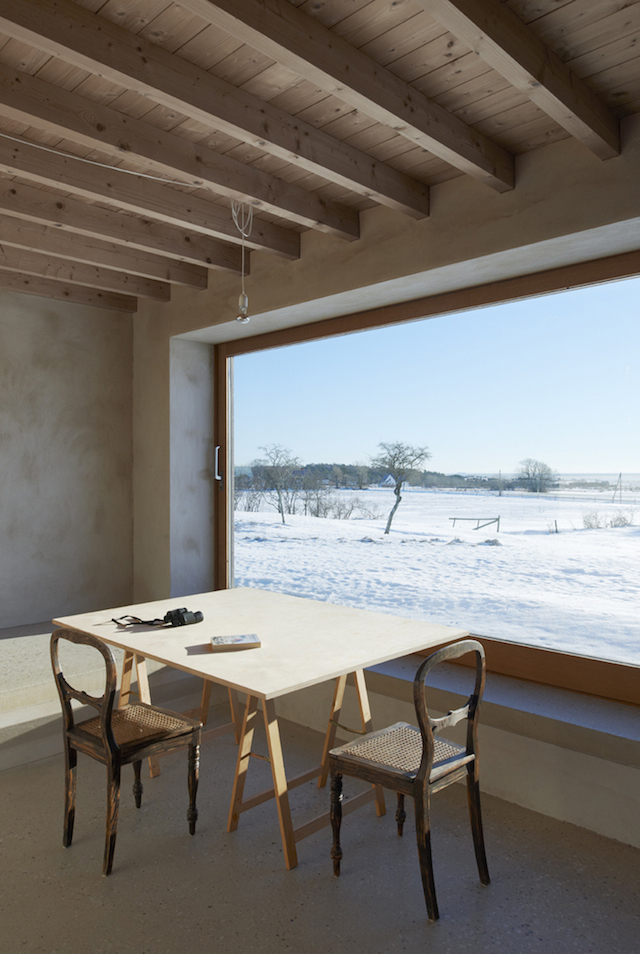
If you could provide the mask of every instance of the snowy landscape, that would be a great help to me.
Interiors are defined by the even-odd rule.
[[[285,525],[276,510],[263,501],[259,512],[245,512],[240,494],[235,518],[234,566],[236,585],[256,587],[465,628],[476,634],[640,665],[640,623],[638,611],[638,581],[640,577],[640,477],[613,501],[612,490],[561,489],[548,494],[483,492],[406,488],[388,536],[384,534],[386,519],[395,499],[391,489],[374,487],[362,491],[334,490],[335,498],[354,508],[349,520],[287,514]],[[476,520],[500,517],[500,527],[495,523],[476,529]]]

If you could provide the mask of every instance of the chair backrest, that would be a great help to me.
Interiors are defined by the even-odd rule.
[[[110,647],[93,635],[82,633],[67,629],[58,629],[53,632],[50,645],[52,666],[62,706],[66,732],[75,729],[75,723],[71,700],[75,699],[84,705],[88,705],[99,711],[103,743],[113,751],[118,749],[111,727],[111,720],[115,699],[117,676],[116,664]],[[103,657],[106,669],[105,687],[103,695],[96,697],[73,687],[63,675],[59,660],[58,644],[61,639],[77,644],[89,646],[98,651]]]
[[[432,654],[421,664],[415,676],[413,689],[416,712],[423,740],[423,758],[417,778],[424,779],[430,777],[435,747],[434,737],[443,729],[454,726],[462,720],[467,719],[466,750],[467,756],[475,756],[477,749],[477,731],[480,706],[484,689],[486,669],[485,664],[485,655],[483,647],[477,640],[467,639],[446,646]],[[473,692],[464,705],[439,718],[430,717],[426,701],[426,679],[430,671],[438,664],[456,659],[468,653],[475,653],[476,659],[475,683]]]

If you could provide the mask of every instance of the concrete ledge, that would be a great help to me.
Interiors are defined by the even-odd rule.
[[[53,707],[53,711],[59,711],[59,699],[50,661],[50,638],[53,627],[50,621],[0,630],[0,665],[2,673],[2,681],[0,685],[0,720],[19,718],[11,714],[17,710],[43,706]],[[104,688],[105,674],[104,664],[98,653],[91,648],[65,642],[60,644],[60,659],[65,676],[72,682],[76,679],[78,687],[90,693],[100,694]],[[147,670],[150,676],[168,668],[150,658],[147,662]],[[111,647],[119,673],[124,651]],[[159,682],[174,678],[174,675],[164,675]]]
[[[56,698],[0,713],[0,771],[40,760],[63,752],[62,739],[62,718],[60,704],[56,694]],[[197,707],[201,703],[202,679],[162,666],[151,674],[149,679],[152,699],[159,706],[181,712]],[[227,691],[222,687],[214,686],[210,703],[210,712],[219,707],[225,707],[224,718],[218,719],[212,715],[210,720],[211,724],[228,720]],[[89,718],[96,712],[88,707],[80,707],[78,719]]]
[[[511,733],[634,767],[640,768],[640,708],[495,674],[488,674],[482,710],[482,725],[505,730]],[[367,674],[367,684],[371,692],[399,699],[412,705],[412,685],[421,657],[407,657],[371,668]],[[470,691],[471,681],[468,673],[455,665],[442,665],[433,675],[433,685],[429,692],[431,703],[442,713],[462,704]]]
[[[480,736],[482,790],[519,805],[640,848],[640,712],[637,708],[504,677],[489,675],[481,717]],[[402,720],[416,724],[412,695],[412,682],[421,657],[407,657],[366,671],[375,729]],[[331,703],[332,686],[319,686],[278,700],[278,712],[284,717],[320,731],[326,729],[327,712]],[[461,704],[471,691],[471,671],[447,664],[434,671],[429,696],[435,714],[443,714]],[[349,688],[340,721],[344,726],[359,727],[356,692]],[[460,725],[450,735],[457,741],[463,741]],[[339,731],[343,739],[351,737],[345,731]]]

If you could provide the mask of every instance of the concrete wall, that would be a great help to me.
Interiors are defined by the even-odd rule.
[[[134,317],[133,355],[134,359],[133,394],[133,443],[134,467],[133,481],[134,525],[133,529],[134,567],[133,578],[134,602],[147,601],[168,597],[171,591],[170,528],[170,327],[161,314],[155,314],[141,303],[141,309]]]
[[[301,258],[292,262],[264,253],[250,253],[251,273],[246,282],[251,323],[243,327],[232,321],[237,313],[238,281],[234,276],[211,273],[207,294],[183,288],[168,305],[159,306],[184,331],[199,328],[192,336],[211,341],[254,335],[284,327],[493,282],[637,249],[640,235],[640,115],[622,122],[623,153],[603,163],[574,140],[565,140],[516,158],[516,189],[501,196],[469,177],[456,178],[431,188],[431,216],[417,221],[380,206],[360,214],[361,238],[353,243],[312,230],[302,233]]]
[[[103,606],[121,605],[130,601],[132,590],[132,466],[131,411],[132,379],[131,318],[115,312],[0,291],[0,627],[10,627]]]
[[[213,497],[215,491],[213,431],[213,381],[212,348],[205,344],[173,339],[170,348],[170,528],[171,596],[210,591],[214,588],[213,539],[214,524]]]
[[[623,154],[603,163],[574,140],[566,140],[517,158],[516,190],[502,196],[465,176],[432,188],[432,216],[418,221],[380,207],[361,213],[361,240],[351,243],[315,231],[303,233],[301,258],[293,263],[265,253],[252,253],[247,288],[252,319],[248,326],[235,323],[239,278],[211,271],[207,291],[174,287],[171,303],[142,302],[134,321],[135,600],[159,599],[171,594],[173,573],[178,572],[171,540],[172,469],[170,449],[170,377],[181,372],[169,359],[172,335],[206,344],[226,341],[426,295],[455,290],[637,249],[640,230],[640,117],[632,117],[623,123]],[[202,469],[202,449],[193,444],[192,471]]]

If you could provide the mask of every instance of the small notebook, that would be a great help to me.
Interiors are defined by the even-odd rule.
[[[212,636],[211,641],[212,649],[217,652],[235,651],[261,647],[261,641],[256,634],[241,634],[243,635]]]

